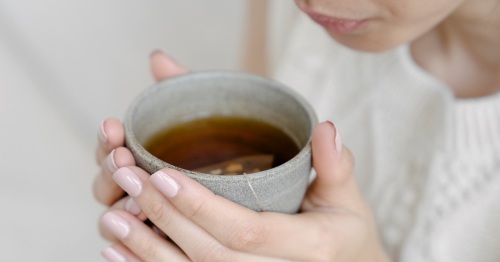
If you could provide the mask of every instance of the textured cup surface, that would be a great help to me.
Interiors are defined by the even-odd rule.
[[[268,79],[244,73],[221,71],[208,71],[187,74],[175,77],[149,87],[134,100],[128,109],[124,121],[126,136],[126,146],[132,151],[138,166],[152,174],[165,166],[179,170],[217,194],[239,204],[257,211],[269,211],[287,213],[297,212],[305,194],[311,169],[311,153],[310,141],[313,128],[318,121],[311,106],[299,95],[289,88]],[[269,123],[281,129],[293,139],[301,149],[295,157],[282,165],[256,173],[233,176],[222,176],[195,172],[177,167],[162,161],[145,150],[143,146],[149,138],[160,131],[187,121],[208,116],[231,116],[251,118]]]

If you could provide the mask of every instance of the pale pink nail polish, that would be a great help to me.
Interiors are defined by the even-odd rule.
[[[138,215],[140,214],[142,210],[141,209],[133,198],[130,198],[126,201],[125,206],[125,210],[130,213],[134,215]]]
[[[134,197],[138,196],[141,193],[142,189],[142,182],[138,176],[130,169],[126,167],[121,167],[123,168],[120,168],[113,174],[113,178],[118,185],[131,196]]]
[[[118,215],[110,212],[105,214],[102,218],[102,222],[104,226],[110,230],[113,235],[120,239],[123,239],[129,234],[130,230],[130,226],[127,221]]]
[[[338,130],[333,122],[328,120],[327,122],[332,125],[333,128],[335,132],[334,139],[335,149],[338,154],[341,154],[342,148],[342,143],[339,131]]]
[[[101,142],[105,144],[106,142],[107,144],[108,138],[104,128],[105,121],[104,119],[101,123],[100,127],[98,131],[98,137]]]
[[[152,175],[150,178],[150,182],[165,195],[168,197],[172,198],[173,197],[177,194],[180,187],[174,179],[170,176],[164,172],[160,170]]]
[[[107,166],[110,172],[113,173],[116,171],[117,171],[118,167],[116,165],[114,160],[114,156],[115,150],[112,150],[108,156],[106,160],[107,164]]]
[[[111,247],[108,247],[101,252],[102,256],[111,262],[126,262],[126,260],[124,256],[115,249]]]
[[[336,127],[335,138],[335,144],[336,150],[338,154],[341,154],[342,148],[342,143],[340,134],[337,128]]]

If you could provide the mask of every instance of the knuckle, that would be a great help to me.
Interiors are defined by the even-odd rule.
[[[189,204],[189,208],[190,212],[188,215],[188,216],[191,220],[191,218],[199,217],[204,213],[205,207],[204,201],[200,199],[195,200],[197,201],[193,201]]]
[[[93,195],[96,200],[100,203],[106,206],[109,206],[113,204],[113,199],[112,199],[107,195],[105,190],[102,190],[102,187],[100,181],[97,179],[95,179],[93,183]]]
[[[162,223],[169,223],[171,217],[167,214],[169,214],[172,212],[167,212],[167,208],[164,202],[162,201],[156,201],[155,203],[150,206],[148,214],[147,214],[150,220],[154,222],[158,221],[162,221]]]
[[[110,183],[104,179],[104,174],[98,174],[98,176],[94,179],[93,184],[92,192],[95,199],[100,203],[106,206],[110,206],[114,204],[117,200],[121,199],[124,195],[123,190],[119,186],[114,183]]]
[[[338,255],[338,247],[339,243],[338,232],[332,229],[331,222],[327,219],[317,224],[317,227],[311,228],[311,230],[316,230],[315,235],[319,237],[314,238],[317,240],[314,243],[315,251],[313,255],[314,257],[313,261],[337,261]]]
[[[187,208],[188,211],[187,216],[190,219],[203,219],[213,213],[214,211],[210,204],[211,203],[212,203],[211,199],[216,195],[212,195],[209,197],[197,198],[194,200],[189,202]]]
[[[109,206],[113,203],[110,200],[110,199],[104,197],[103,195],[98,192],[94,192],[94,196],[97,201],[102,204],[106,206]]]
[[[229,237],[227,245],[231,248],[235,250],[250,251],[254,250],[265,243],[270,233],[270,229],[261,226],[254,222],[250,221],[245,223],[238,223],[239,230],[235,230],[233,234]]]
[[[158,249],[156,245],[152,245],[147,244],[143,245],[142,244],[141,253],[142,253],[141,255],[145,260],[146,261],[158,261],[158,257],[159,257],[158,253]]]

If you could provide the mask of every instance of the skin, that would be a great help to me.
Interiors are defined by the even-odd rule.
[[[350,48],[362,51],[375,52],[385,51],[403,43],[409,43],[414,60],[425,70],[447,84],[458,98],[469,98],[490,95],[500,90],[500,33],[500,2],[496,0],[360,0],[353,1],[341,0],[294,0],[302,10],[309,10],[333,17],[348,19],[368,19],[367,23],[360,29],[348,34],[341,34],[330,30],[326,30],[335,40]]]
[[[124,146],[123,127],[118,119],[106,119],[99,130],[100,137],[96,155],[102,173],[95,178],[94,194],[98,201],[110,206],[110,210],[102,217],[100,227],[103,236],[115,242],[110,248],[128,261],[256,261],[303,261],[389,261],[378,238],[371,211],[359,190],[353,172],[353,158],[348,149],[340,143],[340,136],[332,122],[321,123],[315,128],[313,136],[313,166],[319,175],[309,189],[299,214],[256,213],[217,196],[179,172],[167,169],[151,176],[136,166],[133,157]],[[496,0],[319,0],[295,0],[300,9],[344,19],[367,19],[367,23],[352,32],[342,33],[326,29],[335,40],[353,49],[372,52],[384,51],[408,42],[416,63],[449,86],[456,97],[465,98],[479,97],[496,93],[500,88],[500,6]],[[187,70],[162,52],[154,52],[151,57],[152,76],[158,81],[183,73]],[[159,229],[154,231],[143,223],[147,216]],[[159,230],[168,235],[178,245],[173,245],[158,234]],[[130,181],[131,176],[137,180],[133,188],[122,181]],[[118,232],[113,226],[118,220],[123,230]],[[124,198],[122,188],[131,195]]]
[[[273,213],[260,213],[247,209],[215,195],[210,191],[181,173],[168,169],[162,170],[178,183],[178,193],[172,197],[160,190],[165,183],[152,183],[157,175],[151,176],[136,166],[130,151],[124,147],[123,127],[119,120],[110,118],[103,122],[97,152],[97,161],[101,166],[101,172],[94,182],[94,194],[98,201],[110,205],[110,211],[103,215],[100,226],[103,237],[116,242],[103,253],[112,249],[130,261],[296,261],[368,261],[387,261],[386,255],[379,242],[371,211],[359,191],[353,172],[353,158],[349,150],[343,146],[333,123],[325,122],[318,125],[313,132],[313,165],[318,175],[308,192],[302,206],[300,214],[292,215]],[[152,71],[158,81],[186,71],[162,52],[154,52],[151,58]],[[131,171],[140,181],[141,187],[140,194],[120,182]],[[161,237],[142,222],[147,217],[179,246],[173,245]],[[118,215],[127,226],[128,235],[118,234],[109,227]],[[126,204],[131,197],[140,208],[140,213],[130,212]],[[118,185],[122,186],[131,196],[122,198],[123,192]]]

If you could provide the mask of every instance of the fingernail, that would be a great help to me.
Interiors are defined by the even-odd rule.
[[[141,213],[141,209],[138,205],[136,201],[132,198],[130,198],[126,201],[125,206],[125,210],[130,213],[134,215],[138,215]]]
[[[111,247],[108,247],[101,252],[102,256],[111,262],[126,262],[126,260],[124,256],[115,249]]]
[[[331,124],[332,125],[335,132],[334,139],[335,149],[338,155],[339,154],[340,156],[342,149],[342,143],[341,139],[340,134],[334,123],[328,120],[327,122]]]
[[[104,128],[105,121],[104,119],[101,123],[100,127],[98,131],[98,136],[99,140],[103,143],[107,143],[108,138]]]
[[[172,198],[173,197],[177,194],[180,187],[174,179],[170,176],[164,172],[160,170],[152,175],[150,178],[150,182],[165,195],[168,197]]]
[[[108,169],[112,173],[116,172],[118,168],[115,163],[114,158],[114,156],[115,150],[112,150],[108,156],[106,160]]]
[[[150,53],[150,57],[152,57],[156,55],[157,54],[164,54],[164,52],[160,49],[156,49],[154,50]]]
[[[131,196],[134,197],[138,196],[141,193],[142,189],[142,182],[136,174],[130,169],[126,167],[123,167],[119,169],[113,174],[113,178],[118,185]]]
[[[103,223],[105,227],[109,229],[113,235],[120,239],[123,239],[129,234],[130,230],[130,226],[127,221],[118,215],[110,212],[105,214],[102,218],[102,223]]]

